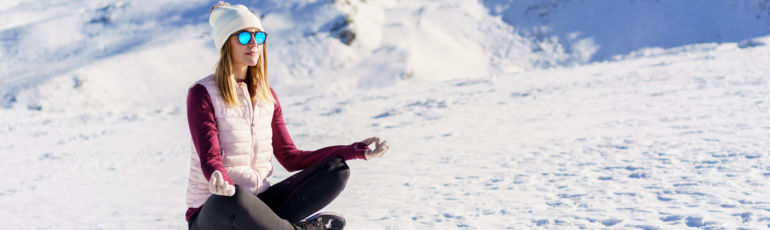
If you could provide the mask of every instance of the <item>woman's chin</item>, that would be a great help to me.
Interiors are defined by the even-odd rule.
[[[248,66],[254,66],[258,64],[259,57],[256,57],[249,56],[247,57],[236,58],[236,62],[238,62],[244,64]]]

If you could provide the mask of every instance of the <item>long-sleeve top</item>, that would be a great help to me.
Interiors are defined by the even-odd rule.
[[[194,145],[199,156],[202,172],[208,181],[212,173],[217,170],[221,172],[225,181],[234,184],[224,167],[221,154],[215,115],[210,96],[205,87],[201,85],[195,85],[188,90],[187,107],[188,124]],[[365,144],[358,142],[348,145],[331,146],[312,151],[297,150],[288,132],[282,114],[282,110],[275,91],[271,88],[271,92],[275,100],[273,117],[271,121],[273,154],[280,164],[288,171],[295,171],[300,170],[330,157],[341,157],[346,160],[357,159],[364,159],[364,153],[368,148]],[[187,220],[200,210],[200,208],[188,208],[186,215]]]

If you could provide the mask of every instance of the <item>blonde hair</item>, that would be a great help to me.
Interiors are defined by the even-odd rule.
[[[220,51],[221,55],[216,67],[215,74],[215,81],[223,99],[228,106],[240,106],[237,93],[236,77],[234,75],[232,69],[233,60],[231,54],[230,39],[227,39]],[[246,75],[246,82],[252,104],[260,100],[264,102],[276,103],[270,90],[267,74],[267,43],[263,43],[262,53],[257,62],[257,65],[248,67]]]

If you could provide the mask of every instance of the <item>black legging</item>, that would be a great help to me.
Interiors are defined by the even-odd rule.
[[[188,224],[189,229],[199,230],[218,229],[295,229],[295,223],[318,211],[333,201],[344,188],[349,177],[349,168],[342,158],[334,157],[325,160],[307,168],[272,186],[266,191],[255,196],[236,185],[236,193],[232,196],[225,196],[213,195],[207,199],[199,212],[191,218]]]

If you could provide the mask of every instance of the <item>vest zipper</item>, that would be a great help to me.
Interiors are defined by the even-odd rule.
[[[254,169],[255,167],[254,163],[256,156],[257,158],[257,153],[253,151],[255,146],[255,140],[254,142],[255,134],[255,122],[254,120],[256,116],[255,113],[255,106],[252,102],[246,85],[242,84],[241,90],[246,99],[246,103],[248,103],[250,109],[249,114],[249,119],[251,135],[250,140],[250,146],[251,150],[249,162],[249,166],[253,172],[259,174],[259,172]],[[261,187],[260,181],[256,181],[256,189],[260,189],[258,188]],[[260,177],[260,175],[256,175],[258,180]]]
[[[249,119],[251,135],[251,147],[253,150],[254,146],[255,124],[254,117],[255,119],[255,107],[250,98],[251,98],[245,85],[242,82],[241,86],[241,90],[246,99],[245,98],[246,103],[248,103],[250,109],[249,112]],[[253,163],[253,159],[251,159],[252,161]],[[253,154],[252,157],[254,157]]]

